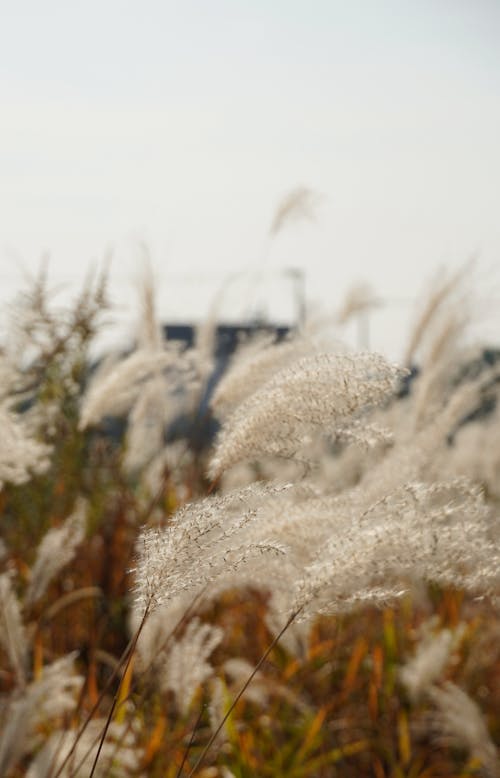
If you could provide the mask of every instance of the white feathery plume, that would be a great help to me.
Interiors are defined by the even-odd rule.
[[[223,666],[224,673],[228,680],[228,688],[240,689],[252,673],[254,669],[253,665],[242,657],[233,657],[224,661]],[[260,707],[266,706],[268,702],[272,689],[272,684],[269,678],[267,680],[259,670],[254,676],[251,685],[249,685],[242,696]],[[231,693],[232,698],[235,693]]]
[[[270,236],[275,236],[283,229],[285,225],[293,221],[302,220],[306,220],[310,221],[314,219],[317,207],[321,199],[321,195],[304,186],[298,186],[287,194],[279,204],[274,215],[269,231]]]
[[[266,553],[282,556],[284,549],[282,542],[271,542],[264,532],[254,539],[248,539],[245,535],[245,527],[257,515],[260,505],[270,493],[283,491],[284,486],[254,484],[244,489],[224,495],[211,496],[182,508],[172,518],[165,529],[144,529],[139,537],[137,545],[136,589],[136,607],[138,611],[155,608],[164,603],[175,599],[184,593],[199,591],[237,570],[249,560]]]
[[[147,266],[140,288],[141,313],[136,354],[142,353],[157,356],[155,367],[142,383],[140,394],[135,398],[128,417],[124,464],[125,471],[129,473],[137,472],[154,458],[162,448],[164,443],[164,432],[169,385],[165,369],[162,365],[162,357],[173,345],[166,344],[161,326],[156,313],[155,290],[151,268]],[[175,352],[179,357],[179,349]],[[170,367],[170,373],[174,372]]]
[[[180,594],[204,591],[204,597],[212,597],[224,587],[249,584],[280,591],[284,617],[300,609],[302,619],[320,613],[334,613],[351,609],[365,602],[381,604],[408,591],[415,581],[426,580],[488,594],[497,591],[500,576],[499,552],[491,536],[491,514],[478,490],[462,478],[446,483],[408,483],[381,497],[372,498],[364,493],[363,485],[334,497],[308,496],[298,488],[283,492],[270,488],[253,494],[250,489],[201,501],[180,511],[165,530],[145,530],[140,540],[136,584],[139,609],[176,599]],[[251,558],[252,565],[244,565]]]
[[[213,675],[213,668],[207,660],[222,640],[224,633],[220,627],[201,622],[198,618],[194,618],[188,624],[181,638],[174,641],[170,648],[164,665],[160,673],[159,683],[163,691],[170,690],[174,693],[177,706],[182,715],[186,715],[198,688]]]
[[[334,613],[351,608],[357,603],[381,603],[409,590],[413,581],[431,581],[444,585],[458,586],[473,591],[487,593],[497,591],[500,580],[500,554],[490,535],[491,514],[477,489],[462,479],[445,484],[407,484],[370,506],[339,533],[317,548],[317,558],[305,567],[297,582],[294,610],[317,613]]]
[[[442,407],[448,400],[453,393],[457,394],[463,386],[474,398],[476,403],[480,400],[481,392],[485,386],[492,385],[499,374],[499,366],[492,366],[478,375],[470,378],[454,389],[454,383],[457,378],[457,365],[461,360],[465,362],[474,358],[480,358],[480,353],[471,354],[470,350],[462,351],[457,354],[457,352],[444,355],[434,363],[424,369],[416,382],[413,391],[412,411],[415,430],[423,427]]]
[[[335,355],[325,354],[305,358],[280,372],[238,407],[228,420],[227,425],[220,433],[209,468],[209,476],[214,480],[227,468],[243,460],[257,459],[263,455],[293,457],[303,444],[309,441],[312,430],[335,434],[336,429],[346,427],[351,419],[361,412],[386,400],[395,390],[397,381],[406,372],[392,364],[380,355],[360,353],[353,355]]]
[[[342,326],[354,316],[358,315],[378,306],[380,302],[370,284],[363,282],[358,282],[350,288],[343,302],[336,315],[336,321]]]
[[[365,419],[355,419],[345,427],[339,427],[336,437],[336,443],[354,444],[366,450],[374,448],[382,445],[387,446],[393,442],[394,438],[392,431],[388,427],[383,427],[379,424],[375,422],[370,422]]]
[[[9,355],[8,355],[2,351],[0,354],[0,401],[3,403],[20,385],[22,375],[19,368],[15,365]]]
[[[271,594],[267,606],[265,619],[268,627],[273,635],[278,635],[283,626],[284,614],[287,615],[291,611],[293,603],[289,593],[280,587],[272,587]],[[311,624],[304,620],[300,621],[295,620],[289,627],[281,638],[280,643],[290,654],[299,658],[304,658],[307,653]]]
[[[308,331],[301,334],[287,339],[280,343],[275,343],[275,335],[261,334],[256,336],[241,344],[231,362],[229,368],[219,381],[211,399],[211,406],[218,418],[223,419],[268,380],[279,371],[301,358],[319,352],[320,344],[316,342]]]
[[[151,612],[142,627],[137,643],[137,654],[138,666],[145,671],[152,670],[156,674],[165,662],[171,641],[178,627],[183,623],[192,603],[192,598],[188,595],[179,597],[173,602],[168,602],[161,605]],[[129,621],[131,634],[136,634],[143,618],[143,612],[139,611],[136,607],[132,607]]]
[[[424,340],[432,339],[435,326],[441,324],[444,309],[445,316],[450,307],[463,310],[466,302],[466,295],[462,285],[469,276],[473,264],[469,261],[452,274],[439,271],[431,281],[429,288],[429,293],[424,305],[415,322],[411,331],[404,359],[404,363],[408,365],[412,363],[419,348]]]
[[[477,406],[483,379],[462,383],[445,401],[441,400],[441,406],[420,430],[414,432],[411,406],[402,410],[403,418],[392,424],[395,439],[394,446],[388,450],[384,458],[364,471],[360,486],[362,485],[367,502],[373,502],[392,492],[402,483],[421,480],[428,481],[441,478],[442,474],[436,470],[435,463],[443,457],[449,456],[450,450],[448,444],[450,434],[454,432],[462,419]],[[456,474],[451,473],[451,481]]]
[[[75,730],[56,731],[51,734],[28,767],[25,778],[50,778],[57,773],[62,778],[88,778],[97,755],[102,733],[106,725],[105,719],[94,719],[88,724],[66,764],[62,766],[72,750],[76,735]],[[136,731],[125,724],[112,722],[108,728],[94,773],[95,778],[105,778],[111,774],[115,778],[131,778],[139,774],[143,752],[138,746]]]
[[[465,425],[459,429],[454,437],[453,446],[448,448],[435,463],[437,472],[453,473],[461,475],[467,475],[475,481],[484,485],[487,492],[494,499],[500,502],[500,448],[498,444],[500,440],[500,404],[497,399],[497,406],[495,412],[486,419],[482,419]]]
[[[145,382],[162,370],[175,366],[179,349],[170,346],[169,349],[161,352],[140,350],[133,353],[118,363],[105,374],[95,376],[83,398],[80,416],[80,429],[84,429],[89,426],[99,422],[106,414],[121,415],[128,412],[141,393]]]
[[[25,755],[43,742],[43,735],[38,731],[41,724],[58,718],[75,709],[76,697],[82,686],[84,679],[76,674],[74,668],[75,654],[69,654],[44,667],[40,678],[27,686],[21,691],[17,690],[10,697],[4,710],[0,728],[0,775],[7,775],[10,769]]]
[[[165,379],[162,375],[158,374],[151,377],[143,387],[129,414],[124,461],[125,471],[129,473],[136,472],[152,461],[163,448],[166,411],[166,406],[168,399],[168,390]]]
[[[28,645],[27,638],[22,620],[20,604],[12,586],[12,574],[5,573],[0,576],[0,643],[6,652],[12,667],[15,671],[20,686],[24,686]]]
[[[40,599],[45,592],[50,582],[58,573],[64,567],[73,559],[77,548],[84,538],[87,506],[85,501],[82,498],[78,499],[73,512],[60,527],[49,529],[38,546],[36,559],[31,572],[31,578],[25,599],[25,604],[29,605]]]
[[[435,687],[429,692],[437,709],[433,717],[433,725],[438,734],[439,739],[445,743],[467,750],[471,756],[479,761],[485,774],[491,778],[497,778],[500,774],[500,759],[496,748],[491,738],[484,718],[478,706],[466,692],[451,682],[447,682],[441,687]]]
[[[163,446],[160,452],[155,455],[141,471],[141,485],[145,494],[150,496],[157,495],[160,489],[164,488],[165,473],[168,473],[170,483],[175,485],[175,492],[179,503],[184,503],[188,498],[189,491],[184,479],[186,469],[193,461],[195,455],[185,439],[178,439]],[[164,515],[160,513],[159,520]]]
[[[0,405],[0,435],[2,439],[2,445],[0,449],[0,488],[7,482],[22,484],[29,480],[32,474],[38,474],[44,472],[50,465],[49,455],[51,451],[51,447],[34,439],[31,435],[22,416],[13,413],[8,407],[8,403],[4,402]]]
[[[208,686],[209,695],[208,710],[209,724],[212,732],[216,732],[225,715],[230,702],[228,688],[220,676],[213,676],[210,680]],[[215,744],[220,747],[227,738],[227,721],[224,725],[218,732],[215,740]]]
[[[156,286],[152,268],[148,258],[147,257],[139,283],[140,318],[138,329],[138,350],[162,350],[164,343],[164,339],[161,325],[158,319],[156,308]],[[147,255],[147,247],[143,246],[144,252]]]
[[[405,663],[399,670],[399,677],[412,701],[417,702],[431,687],[434,683],[440,679],[450,659],[453,652],[462,639],[465,629],[465,625],[461,624],[454,629],[442,629],[435,632],[425,630],[423,637],[417,647],[414,656]]]

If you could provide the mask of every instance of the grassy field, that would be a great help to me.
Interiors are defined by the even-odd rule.
[[[499,775],[500,713],[499,529],[500,523],[500,414],[496,404],[499,370],[480,348],[466,347],[465,272],[440,278],[418,312],[401,367],[376,354],[357,354],[338,346],[345,322],[361,308],[362,300],[333,317],[328,330],[314,321],[278,345],[262,333],[242,344],[212,397],[212,412],[222,425],[217,439],[201,450],[189,444],[201,398],[213,369],[213,322],[201,328],[194,347],[185,351],[164,340],[155,315],[152,283],[141,289],[141,317],[134,349],[91,366],[92,344],[108,314],[105,279],[92,280],[68,309],[51,304],[43,277],[15,301],[1,356],[0,455],[0,776],[129,776],[222,778],[364,776],[406,778]],[[167,432],[180,417],[190,421],[185,438],[169,439]]]

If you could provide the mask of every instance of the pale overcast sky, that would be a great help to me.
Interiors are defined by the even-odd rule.
[[[166,0],[89,0],[80,3],[31,0],[0,1],[0,277],[2,301],[12,296],[22,283],[22,267],[35,270],[44,251],[50,252],[51,279],[74,286],[91,263],[113,249],[112,292],[129,319],[141,240],[149,245],[158,283],[161,315],[166,319],[201,317],[225,275],[267,266],[275,274],[293,266],[305,270],[308,299],[330,311],[353,281],[367,280],[383,298],[412,299],[440,263],[455,266],[476,252],[488,285],[500,286],[500,2],[496,0]],[[290,224],[270,244],[265,238],[279,198],[299,184],[323,193],[315,223]],[[395,351],[409,310],[405,303],[373,316],[373,345]],[[270,283],[267,303],[271,316],[286,316],[292,297],[287,280]],[[236,283],[228,294],[235,311],[246,297]]]

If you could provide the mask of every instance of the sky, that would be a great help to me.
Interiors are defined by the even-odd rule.
[[[110,286],[119,326],[127,328],[135,317],[137,281],[146,252],[154,268],[160,315],[165,321],[203,319],[223,284],[221,316],[243,318],[258,309],[274,319],[293,319],[295,313],[290,268],[303,272],[308,309],[331,314],[353,282],[366,281],[384,302],[370,320],[372,346],[397,355],[413,312],[412,304],[438,267],[454,268],[476,255],[483,283],[478,298],[488,300],[490,341],[500,329],[500,146],[500,2],[496,0],[286,0],[88,0],[84,3],[0,0],[0,302],[10,299],[39,267],[42,255],[48,255],[51,284],[65,294],[75,291],[88,269],[111,255]],[[287,191],[303,185],[320,194],[314,220],[287,224],[273,239],[268,232],[276,207]]]

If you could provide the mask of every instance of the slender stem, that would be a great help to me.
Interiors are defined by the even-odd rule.
[[[117,697],[115,696],[112,703],[110,710],[107,717],[105,725],[101,734],[99,744],[89,777],[89,778],[93,778],[101,752],[109,727],[111,723],[114,712],[117,702]]]
[[[40,620],[40,624],[45,626],[47,622],[53,619],[60,611],[69,606],[82,599],[89,598],[96,598],[102,596],[103,593],[100,587],[94,586],[90,586],[86,587],[83,587],[62,596],[44,612]]]
[[[103,729],[99,745],[89,777],[89,778],[93,778],[97,764],[107,733],[113,717],[114,711],[118,702],[121,685],[129,667],[139,638],[147,618],[149,611],[149,603],[146,608],[140,624],[134,636],[122,674],[122,678],[116,690],[111,707],[106,720],[106,723]]]
[[[175,778],[180,778],[189,752],[192,745],[202,717],[203,713],[203,704],[202,704],[196,721],[191,733],[190,739],[188,744],[184,752],[182,761],[179,768]]]
[[[149,672],[155,660],[161,652],[165,650],[168,644],[177,631],[185,622],[196,605],[197,602],[202,595],[204,590],[197,594],[181,617],[157,650],[146,667],[136,674],[136,681],[139,680]],[[120,737],[116,742],[114,751],[109,760],[110,766],[114,758],[118,752],[123,742],[131,728],[133,720],[133,713],[131,713],[127,724]],[[135,702],[136,707],[145,701],[146,693],[144,689],[137,697]],[[129,693],[119,704],[124,705],[131,696],[130,690]]]
[[[129,643],[127,648],[118,661],[112,676],[107,682],[99,699],[87,718],[84,723],[71,750],[74,751],[78,740],[89,723],[97,707],[100,703],[104,693],[123,665],[129,651],[133,652],[137,640],[134,636]],[[145,674],[151,667],[156,656],[164,650],[168,643],[175,633],[188,617],[190,613],[195,606],[198,599],[203,593],[203,591],[197,594],[175,626],[170,632],[146,668],[139,673],[139,678]],[[86,752],[82,757],[77,767],[77,771],[81,768],[91,751],[102,736],[101,732],[92,742]],[[115,746],[115,755],[127,733],[126,729],[121,737],[117,742]],[[147,614],[145,614],[139,628],[138,638]],[[66,760],[61,767],[55,778],[58,778],[62,769],[66,763]],[[145,691],[139,697],[140,702],[145,699]],[[123,704],[130,698],[130,694],[120,702]],[[131,722],[129,720],[128,729],[130,729]],[[110,759],[110,764],[114,756],[113,754]],[[73,769],[70,774],[73,775]]]
[[[150,609],[150,604],[148,604],[145,611],[138,629],[119,659],[116,667],[107,681],[98,698],[87,715],[75,738],[73,744],[62,762],[53,778],[59,778],[62,772],[72,756],[83,734],[101,703],[107,690],[117,676],[125,661],[127,661],[127,666],[134,650]]]
[[[209,750],[219,734],[240,699],[270,653],[277,644],[283,635],[293,622],[302,608],[300,608],[292,614],[280,632],[275,637],[263,654],[244,684],[234,699],[226,713],[217,728],[213,733],[196,762],[187,778],[192,778],[195,772],[200,766]]]

